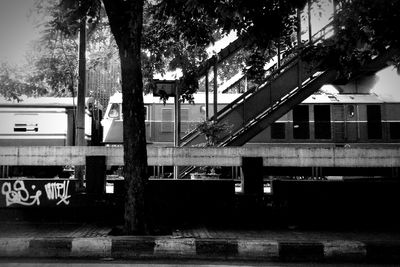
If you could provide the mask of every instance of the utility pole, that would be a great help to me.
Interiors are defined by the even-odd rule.
[[[175,114],[174,123],[175,128],[174,131],[174,144],[175,148],[180,146],[180,141],[181,123],[180,104],[179,97],[180,99],[180,94],[179,89],[176,83],[176,81],[174,85],[175,91],[175,98],[174,102],[175,109],[174,116]],[[174,179],[178,179],[179,177],[179,166],[174,166]]]
[[[208,74],[209,70],[207,70],[205,76],[205,120],[208,120],[209,118],[209,85]]]
[[[218,104],[217,98],[218,92],[218,83],[217,78],[218,74],[217,69],[218,60],[218,56],[216,54],[215,59],[215,61],[213,69],[214,73],[213,96],[213,120],[215,121],[217,120]]]
[[[297,9],[297,19],[298,23],[297,36],[297,40],[299,48],[303,48],[302,47],[301,32],[301,16],[300,11],[301,10]],[[297,73],[298,77],[298,88],[301,89],[302,85],[302,67],[301,52],[299,52],[298,57],[298,61],[297,65],[298,69]],[[300,49],[298,50],[301,51]]]
[[[308,8],[308,29],[309,39],[309,43],[312,43],[312,30],[311,13],[311,6],[312,4],[310,0],[308,0],[307,4]]]
[[[79,42],[79,56],[78,85],[77,104],[76,127],[76,131],[75,146],[85,146],[85,108],[86,86],[86,16],[81,19],[80,25]],[[83,176],[84,172],[84,166],[75,166],[75,176],[78,180],[78,186],[81,190],[83,188],[84,180]]]

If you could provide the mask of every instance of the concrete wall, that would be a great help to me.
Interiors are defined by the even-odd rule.
[[[359,147],[334,147],[330,146],[324,147],[310,147],[306,145],[288,146],[282,145],[263,147],[236,147],[214,148],[194,148],[148,147],[148,165],[170,166],[174,165],[181,166],[242,166],[242,157],[263,157],[263,166],[290,167],[288,166],[306,167],[400,167],[400,145]],[[106,156],[106,165],[123,165],[123,147],[0,147],[0,165],[35,165],[39,166],[72,165],[85,165],[86,156]]]

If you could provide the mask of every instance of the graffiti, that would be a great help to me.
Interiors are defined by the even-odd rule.
[[[70,181],[68,180],[56,179],[58,180],[50,179],[42,179],[38,180],[34,179],[28,179],[6,180],[4,179],[0,181],[1,192],[0,197],[0,207],[19,206],[48,206],[71,205],[70,203],[74,192],[74,186],[70,186]]]
[[[14,182],[13,187],[10,182],[7,182],[3,183],[1,190],[2,196],[3,194],[6,198],[6,206],[9,206],[15,204],[19,204],[25,206],[40,205],[40,199],[39,199],[42,193],[42,190],[37,190],[32,196],[28,191],[25,186],[24,181],[20,180],[18,180]],[[35,190],[35,185],[32,185],[32,190]]]
[[[47,197],[50,200],[55,200],[59,199],[59,200],[56,205],[58,205],[61,203],[63,203],[67,205],[69,204],[69,198],[72,196],[68,194],[69,181],[65,181],[61,182],[58,182],[48,183],[44,185]]]

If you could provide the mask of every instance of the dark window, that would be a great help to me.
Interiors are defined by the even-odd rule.
[[[285,123],[281,122],[276,122],[271,125],[271,138],[274,139],[285,139]]]
[[[390,138],[393,139],[400,139],[400,122],[390,122]]]
[[[333,138],[336,140],[343,140],[345,136],[344,130],[344,119],[345,113],[344,115],[345,109],[344,105],[334,105],[332,106],[333,110],[333,121],[334,121],[333,125],[334,129],[333,128],[334,134]]]
[[[381,139],[382,137],[382,132],[381,113],[380,106],[378,105],[368,105],[367,108],[367,124],[368,138],[371,139]]]
[[[181,109],[181,114],[180,112],[181,118],[180,116],[181,122],[181,132],[185,132],[188,131],[189,127],[189,109],[184,108],[186,109]]]
[[[149,107],[148,106],[144,106],[144,115],[145,121],[148,121],[149,120],[148,115],[149,117],[148,110]]]
[[[308,106],[302,105],[298,105],[300,106],[296,106],[293,110],[293,135],[294,139],[309,139],[309,110]]]
[[[172,109],[162,109],[162,117],[161,132],[173,132],[173,113]]]
[[[318,139],[331,139],[331,121],[330,106],[328,105],[315,105],[314,108],[315,131],[315,138]]]

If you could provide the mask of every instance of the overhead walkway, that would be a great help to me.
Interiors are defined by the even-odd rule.
[[[268,70],[269,74],[261,85],[246,92],[237,99],[217,113],[212,119],[221,124],[226,124],[231,126],[231,131],[221,134],[219,137],[218,147],[231,146],[242,146],[281,117],[319,89],[325,84],[337,82],[338,72],[332,69],[321,69],[319,64],[311,63],[303,59],[307,48],[333,35],[333,27],[328,25],[310,39],[312,40],[300,49],[293,49],[291,53],[286,53],[287,56],[283,59],[283,64],[278,68],[274,65]],[[374,73],[387,66],[387,63],[390,59],[397,51],[389,48],[386,52],[375,58],[356,73],[354,77]],[[181,142],[181,146],[195,146],[205,142],[205,136],[194,130],[182,138]],[[185,176],[190,172],[194,170],[194,167],[189,167],[182,170],[180,173],[181,178]]]
[[[283,60],[283,64],[278,68],[274,64],[267,72],[269,74],[261,85],[246,92],[240,97],[220,111],[212,118],[219,123],[225,123],[232,126],[230,133],[226,133],[225,136],[220,136],[221,141],[217,146],[228,146],[230,145],[239,146],[244,144],[253,137],[291,109],[295,105],[300,103],[324,84],[331,82],[336,78],[336,71],[332,70],[319,71],[317,67],[303,60],[303,55],[302,51],[311,44],[307,44],[303,49],[292,49],[292,52],[286,52],[286,56]],[[204,136],[195,131],[185,135],[181,141],[181,146],[191,146],[205,142]],[[328,25],[323,30],[315,35],[311,43],[314,44],[322,40],[332,32],[333,28]],[[321,36],[321,32],[325,33]]]
[[[239,146],[243,145],[255,136],[289,111],[296,105],[300,103],[316,91],[320,89],[322,85],[335,82],[337,78],[337,71],[332,69],[321,70],[319,64],[311,63],[304,60],[305,51],[309,47],[333,35],[333,27],[328,25],[315,35],[309,44],[303,45],[302,49],[293,49],[283,60],[283,64],[277,69],[275,65],[268,70],[269,74],[261,85],[246,92],[230,104],[218,112],[212,119],[218,122],[227,124],[232,127],[230,132],[224,133],[219,137],[219,142],[216,146]],[[386,52],[375,58],[357,71],[357,76],[373,73],[387,66],[387,62],[397,51],[389,48]],[[194,130],[182,138],[181,142],[181,146],[194,146],[205,142],[205,137]]]

